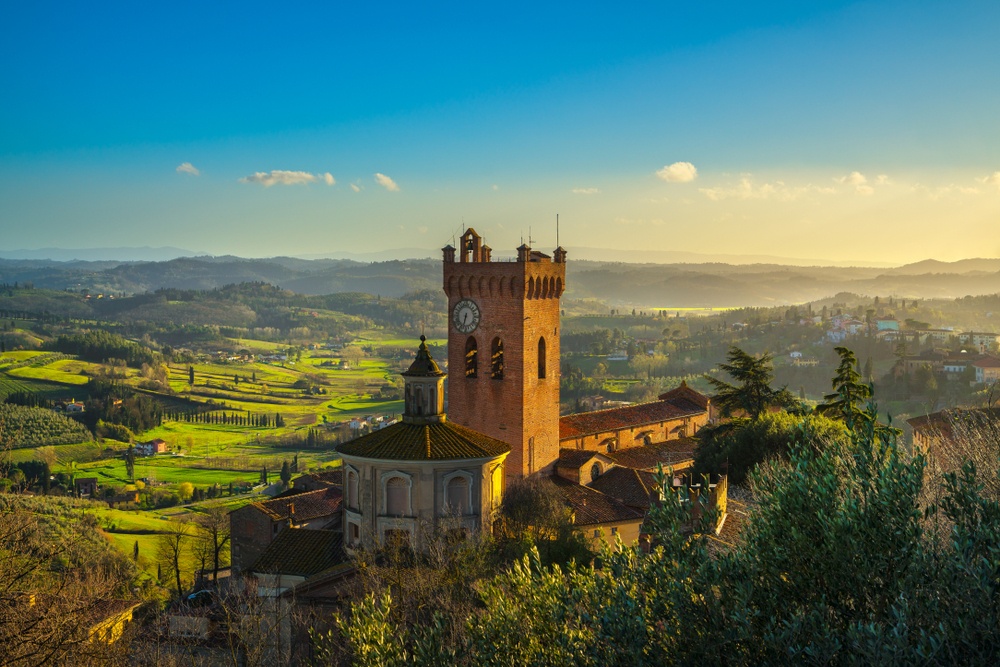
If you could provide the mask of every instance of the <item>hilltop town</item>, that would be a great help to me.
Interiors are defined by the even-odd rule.
[[[586,566],[621,552],[656,561],[667,548],[693,554],[739,554],[762,499],[746,482],[771,457],[804,456],[792,445],[803,429],[832,447],[866,447],[865,438],[883,432],[907,452],[931,454],[936,471],[955,470],[962,462],[933,453],[968,448],[970,433],[987,424],[998,371],[998,333],[982,332],[979,304],[844,295],[800,306],[699,311],[658,308],[622,309],[564,302],[571,259],[562,247],[549,254],[522,245],[514,261],[497,261],[483,238],[471,229],[443,252],[443,300],[428,293],[398,300],[376,296],[307,297],[259,283],[214,290],[120,295],[85,321],[80,311],[108,297],[8,285],[1,296],[5,540],[39,540],[37,575],[4,584],[20,597],[24,621],[49,623],[68,613],[75,622],[59,632],[59,653],[110,661],[137,646],[155,647],[158,656],[217,664],[234,651],[246,662],[300,662],[312,651],[351,651],[352,634],[325,635],[337,614],[360,607],[367,592],[384,590],[403,600],[398,623],[415,622],[421,603],[447,593],[445,583],[420,588],[474,553],[485,570],[471,569],[447,586],[478,585],[527,556],[545,565]],[[36,517],[43,506],[97,538],[76,558],[115,561],[114,576],[98,584],[87,572],[74,575],[75,607],[51,595],[47,559],[62,547],[56,524]],[[960,406],[986,420],[953,427],[950,409]],[[245,631],[258,618],[273,618],[266,631]],[[44,649],[32,639],[25,643],[25,659]],[[174,314],[148,321],[152,305]],[[450,614],[474,613],[449,601]]]

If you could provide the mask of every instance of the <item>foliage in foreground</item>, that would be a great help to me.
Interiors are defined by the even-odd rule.
[[[95,517],[83,511],[88,506],[84,501],[0,494],[0,653],[0,662],[6,665],[87,664],[127,664],[126,640],[110,646],[88,640],[88,629],[102,617],[102,610],[114,601],[132,599],[136,576],[135,566],[98,534]]]
[[[649,516],[660,545],[647,557],[629,548],[603,554],[600,566],[545,567],[534,554],[478,587],[478,611],[460,618],[448,618],[446,609],[437,611],[428,622],[408,624],[395,613],[397,606],[389,594],[370,595],[354,606],[351,616],[338,619],[339,633],[315,636],[317,655],[334,662],[330,642],[342,641],[350,651],[344,659],[354,664],[613,665],[693,664],[707,659],[729,664],[833,664],[838,665],[997,664],[1000,650],[1000,503],[983,493],[980,473],[972,463],[927,483],[941,486],[938,502],[922,508],[919,501],[925,479],[925,460],[900,452],[890,431],[876,428],[873,407],[869,419],[861,420],[848,442],[821,442],[805,435],[790,448],[788,461],[774,460],[760,467],[751,479],[758,500],[739,546],[722,551],[713,537],[681,530],[690,519],[690,503],[668,488],[664,503]]]

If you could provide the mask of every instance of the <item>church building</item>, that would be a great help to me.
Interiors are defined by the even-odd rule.
[[[659,396],[656,401],[560,417],[560,299],[565,289],[567,251],[558,246],[550,256],[522,244],[515,259],[496,260],[482,238],[471,227],[462,234],[459,248],[443,248],[443,287],[449,302],[447,416],[445,412],[445,373],[431,356],[423,335],[414,361],[404,374],[404,412],[400,422],[337,446],[343,462],[338,501],[341,515],[338,529],[345,552],[395,543],[422,549],[427,536],[437,531],[490,531],[508,485],[529,476],[540,476],[562,496],[577,530],[594,541],[644,543],[643,519],[660,494],[655,475],[660,468],[674,472],[673,486],[687,485],[701,495],[707,492],[725,520],[726,490],[725,476],[693,481],[684,472],[693,465],[697,431],[710,421],[711,400],[685,384]],[[233,552],[270,564],[267,551],[259,556],[234,533]],[[333,497],[323,483],[310,493]],[[282,530],[276,519],[269,535],[273,540]],[[296,525],[279,516],[292,529]]]
[[[448,420],[443,410],[445,374],[430,355],[422,335],[415,360],[404,374],[404,413],[400,422],[338,446],[344,469],[343,527],[345,549],[388,544],[408,544],[419,550],[429,532],[443,529],[473,532],[491,528],[493,516],[499,507],[504,487],[504,462],[511,448],[503,441]]]

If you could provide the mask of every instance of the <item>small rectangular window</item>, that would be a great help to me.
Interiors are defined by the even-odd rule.
[[[616,527],[612,527],[611,529],[611,533],[612,535],[616,535],[618,532],[618,528]]]

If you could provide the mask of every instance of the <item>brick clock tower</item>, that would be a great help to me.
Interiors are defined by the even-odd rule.
[[[450,245],[444,248],[443,283],[449,306],[448,377],[448,415],[452,421],[508,443],[512,450],[505,463],[509,481],[536,473],[550,473],[559,455],[560,299],[565,287],[565,249],[556,248],[553,258],[523,245],[519,247],[516,261],[492,261],[491,250],[471,227],[462,236],[458,251]]]

